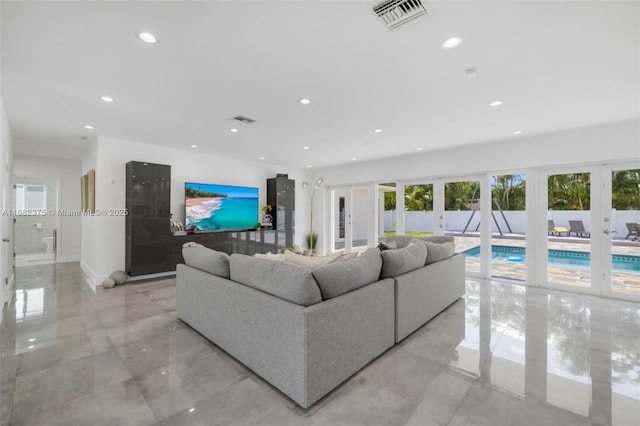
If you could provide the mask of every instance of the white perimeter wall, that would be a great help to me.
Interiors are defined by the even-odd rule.
[[[624,239],[628,233],[626,223],[640,223],[640,210],[614,210],[611,219],[611,228],[614,233],[613,237]],[[433,212],[417,211],[405,211],[405,231],[420,232],[433,232]],[[556,226],[570,228],[569,220],[581,220],[587,231],[591,231],[591,222],[590,211],[570,211],[550,210],[547,214],[547,219],[553,219]],[[471,211],[445,211],[445,231],[462,231],[471,217]],[[504,211],[504,214],[513,233],[522,234],[526,233],[525,211]],[[384,231],[396,231],[396,211],[385,211],[384,218]],[[499,211],[494,210],[494,215],[503,233],[509,232],[505,221]],[[469,226],[468,231],[474,231],[479,222],[480,212],[476,212]],[[492,232],[499,232],[494,222],[492,222]]]
[[[260,206],[266,205],[266,179],[275,177],[278,172],[288,174],[290,179],[296,180],[296,242],[302,247],[309,214],[308,197],[304,197],[300,186],[303,181],[308,179],[308,173],[304,170],[264,163],[203,154],[196,150],[187,151],[164,148],[137,142],[102,138],[90,144],[83,156],[82,173],[87,173],[91,168],[96,170],[96,209],[125,209],[125,164],[130,161],[139,161],[171,165],[171,211],[174,220],[184,221],[184,181],[259,187]],[[97,217],[82,217],[82,267],[89,279],[98,285],[115,270],[125,270],[125,216]]]
[[[82,165],[80,160],[49,158],[15,155],[14,160],[14,176],[60,177],[59,198],[60,202],[59,209],[78,211],[81,203],[80,190],[80,179],[82,175]],[[58,231],[58,262],[66,262],[79,261],[81,256],[81,218],[77,216],[59,216],[60,227]]]
[[[490,172],[506,173],[582,164],[598,164],[620,161],[638,161],[640,166],[640,119],[602,125],[535,135],[523,135],[499,141],[457,147],[447,150],[433,151],[366,162],[354,162],[338,166],[314,169],[312,179],[322,176],[325,180],[326,188],[367,184],[373,182],[423,182],[431,178],[478,175]],[[326,218],[326,209],[322,202],[317,202],[314,206],[316,210],[313,215],[321,222]],[[330,244],[325,244],[328,226],[324,226],[325,233],[319,237],[319,246],[327,250]]]

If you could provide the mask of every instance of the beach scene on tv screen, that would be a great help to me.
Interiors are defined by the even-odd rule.
[[[258,221],[258,188],[206,184],[192,183],[185,183],[185,221],[187,227],[194,226],[199,230],[205,231],[210,230],[243,229],[253,228]]]

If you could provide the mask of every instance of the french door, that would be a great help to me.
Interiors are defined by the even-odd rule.
[[[539,236],[546,250],[539,252],[542,281],[549,287],[566,290],[640,301],[640,242],[634,232],[636,223],[640,223],[640,164],[636,162],[598,165],[546,170],[541,173],[540,185],[545,217],[539,217],[540,228],[547,222],[547,235]]]

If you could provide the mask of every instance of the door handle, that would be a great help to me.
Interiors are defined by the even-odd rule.
[[[609,233],[610,235],[610,230],[606,229],[605,230],[604,228],[603,233],[608,235]]]
[[[10,238],[6,237],[8,238],[3,238],[2,241],[5,242],[10,242]]]

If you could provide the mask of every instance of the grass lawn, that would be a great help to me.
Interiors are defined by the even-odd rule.
[[[432,232],[405,232],[406,233],[403,235],[409,236],[414,236],[419,237],[424,236],[428,236],[432,235]],[[385,231],[384,234],[385,237],[393,236],[397,235],[395,231]]]

